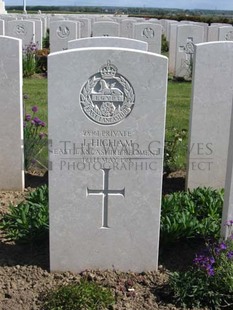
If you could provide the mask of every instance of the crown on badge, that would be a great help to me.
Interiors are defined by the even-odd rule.
[[[117,72],[117,67],[115,65],[111,64],[111,61],[109,60],[108,59],[107,64],[103,65],[100,69],[100,71],[99,71],[103,79],[104,78],[106,79],[113,78]]]

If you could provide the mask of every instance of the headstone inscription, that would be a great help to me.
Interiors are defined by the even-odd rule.
[[[58,21],[50,22],[50,50],[51,52],[55,52],[64,50],[68,49],[68,41],[73,40],[80,38],[80,24],[79,22],[63,20],[64,21]]]
[[[225,184],[227,155],[228,150],[230,126],[230,120],[232,105],[232,91],[233,69],[233,42],[213,42],[198,44],[195,50],[193,83],[189,135],[189,149],[186,185],[190,189],[203,186],[217,188],[223,188]]]
[[[52,167],[50,174],[50,254],[51,270],[69,270],[77,273],[87,268],[112,269],[139,271],[156,269],[158,265],[158,254],[163,154],[167,80],[167,57],[137,50],[116,48],[83,48],[51,54],[49,58],[49,136],[51,141],[50,160]],[[139,64],[143,70],[135,70]],[[61,71],[63,79],[57,79]]]
[[[0,153],[0,190],[24,190],[24,185],[23,153],[23,114],[22,91],[22,41],[19,39],[8,37],[0,36],[0,86],[0,146],[1,144]]]
[[[14,21],[9,21],[7,22],[6,33],[7,36],[18,38],[22,40],[22,45],[23,49],[27,48],[31,43],[35,43],[35,22],[31,21],[20,20],[16,20]]]
[[[135,39],[144,41],[144,42],[148,43],[148,51],[151,52],[160,54],[161,52],[161,46],[162,30],[162,26],[157,24],[142,22],[140,23],[135,23],[133,26],[133,35]]]

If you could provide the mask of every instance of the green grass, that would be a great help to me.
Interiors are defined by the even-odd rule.
[[[23,82],[24,83],[23,88],[23,93],[24,95],[28,95],[29,99],[24,99],[24,103],[26,108],[26,113],[31,113],[31,107],[35,105],[38,106],[39,110],[38,113],[38,117],[42,119],[43,121],[47,122],[47,79],[36,76],[35,77],[29,78],[25,78]]]
[[[172,128],[176,128],[179,130],[185,129],[188,130],[189,122],[190,101],[191,93],[191,82],[181,82],[173,81],[169,80],[168,85],[167,105],[166,128],[166,139],[169,140],[172,135]],[[32,105],[37,105],[39,108],[38,117],[47,123],[47,79],[35,76],[31,78],[24,78],[24,84],[23,93],[28,95],[29,99],[24,100],[27,112],[30,113]],[[177,164],[177,169],[185,169],[186,159],[186,149],[184,146],[180,151],[180,158]],[[186,145],[187,145],[187,141],[185,141]]]

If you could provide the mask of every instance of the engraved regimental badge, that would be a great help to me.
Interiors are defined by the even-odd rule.
[[[135,96],[134,91],[129,81],[124,77],[118,73],[118,68],[109,61],[104,65],[100,68],[99,72],[90,77],[88,81],[84,85],[81,90],[80,97],[80,103],[83,111],[87,117],[96,123],[103,125],[110,125],[118,123],[127,117],[131,112],[133,108],[135,100]]]

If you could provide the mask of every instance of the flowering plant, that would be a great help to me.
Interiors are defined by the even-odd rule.
[[[36,66],[35,55],[38,49],[37,44],[32,42],[29,45],[23,48],[23,77],[29,77],[35,73]]]
[[[208,307],[212,309],[219,309],[223,307],[227,309],[233,309],[233,233],[226,241],[222,240],[215,242],[208,241],[205,250],[201,255],[197,255],[194,260],[194,266],[189,270],[185,272],[173,273],[170,278],[170,284],[173,290],[176,301],[186,307]],[[233,221],[228,221],[227,226],[233,226]]]
[[[40,154],[44,147],[47,143],[47,135],[44,131],[40,131],[46,126],[45,122],[40,119],[36,116],[35,116],[38,111],[38,107],[37,106],[33,106],[31,110],[32,110],[32,114],[27,114],[25,115],[24,124],[24,149],[25,165],[25,169],[28,170],[32,164],[36,162],[40,164],[41,164],[38,160],[38,155]]]

